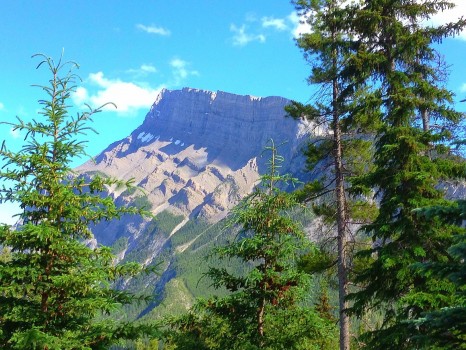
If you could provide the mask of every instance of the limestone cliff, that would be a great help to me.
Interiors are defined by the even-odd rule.
[[[156,214],[164,210],[183,215],[187,219],[200,217],[214,223],[225,216],[231,208],[255,186],[260,174],[266,170],[266,156],[260,157],[270,138],[277,144],[283,144],[278,151],[286,159],[281,170],[302,178],[304,166],[300,150],[309,134],[310,129],[308,124],[285,117],[284,108],[290,101],[280,97],[268,97],[262,98],[184,88],[176,91],[162,90],[141,125],[126,138],[112,144],[95,158],[95,162],[88,162],[77,169],[82,172],[99,171],[121,179],[134,178],[136,186],[144,191],[131,193],[112,191],[112,195],[122,204],[129,205],[143,193],[151,207],[151,211]],[[117,237],[120,227],[101,227],[96,233],[97,239],[106,244],[111,244]],[[141,230],[134,222],[120,222],[119,226],[125,225],[129,232]]]

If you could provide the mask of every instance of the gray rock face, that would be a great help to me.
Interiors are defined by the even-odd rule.
[[[241,96],[223,92],[212,92],[185,88],[174,91],[165,90],[159,95],[142,124],[125,139],[115,142],[97,156],[95,162],[88,162],[77,169],[82,172],[99,171],[124,180],[134,178],[136,185],[143,190],[155,214],[167,209],[186,218],[200,217],[212,222],[220,221],[242,197],[251,192],[261,174],[267,170],[268,153],[261,156],[269,140],[273,139],[276,145],[283,143],[278,152],[285,158],[281,173],[292,173],[299,178],[304,178],[304,162],[300,150],[310,133],[310,125],[285,117],[284,108],[290,101],[280,97],[259,98],[250,96]],[[124,205],[132,202],[140,193],[127,194],[111,188],[111,194]],[[97,234],[98,241],[110,245],[120,229],[114,227],[105,234]],[[122,223],[134,232],[139,230],[135,223]]]

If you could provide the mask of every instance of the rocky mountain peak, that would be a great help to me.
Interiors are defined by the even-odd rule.
[[[238,201],[253,189],[259,177],[266,169],[267,156],[260,157],[270,138],[281,145],[278,152],[286,159],[281,170],[285,173],[290,172],[299,177],[303,176],[304,164],[300,151],[310,131],[308,124],[285,117],[284,107],[291,101],[281,97],[263,97],[243,96],[220,91],[215,92],[186,88],[180,90],[163,90],[156,99],[142,124],[127,137],[112,144],[96,157],[96,162],[88,162],[77,169],[84,172],[98,171],[123,179],[134,178],[136,185],[144,191],[127,194],[113,190],[112,195],[122,203],[131,204],[142,192],[154,215],[166,209],[188,219],[199,216],[211,222],[215,222],[223,218]],[[107,244],[113,240],[106,237]]]

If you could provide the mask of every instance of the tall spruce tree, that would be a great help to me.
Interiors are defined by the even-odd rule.
[[[68,103],[75,86],[76,77],[71,70],[77,66],[73,63],[55,62],[46,56],[36,55],[42,60],[38,67],[45,66],[51,71],[50,85],[38,86],[47,96],[39,101],[41,108],[38,118],[27,123],[18,117],[16,123],[4,122],[25,135],[25,143],[18,152],[8,150],[3,142],[0,155],[4,162],[0,177],[5,182],[0,192],[0,200],[19,203],[22,211],[19,217],[22,223],[14,229],[6,225],[0,226],[0,246],[9,248],[8,258],[0,260],[0,347],[4,349],[106,349],[121,338],[131,338],[150,328],[118,323],[103,317],[122,305],[131,303],[137,299],[133,294],[112,289],[112,283],[122,277],[128,278],[142,271],[138,264],[127,264],[114,266],[114,259],[109,248],[104,247],[90,248],[84,242],[92,236],[88,226],[103,220],[112,220],[124,214],[133,214],[140,211],[133,208],[117,208],[111,198],[105,196],[107,186],[129,185],[107,177],[95,176],[89,181],[73,173],[69,163],[77,157],[85,155],[83,142],[78,141],[78,136],[86,133],[91,115],[99,110],[92,110],[88,113],[79,113],[74,117],[68,114]]]
[[[447,249],[451,259],[447,261],[418,263],[415,267],[417,269],[428,278],[445,279],[454,284],[455,288],[455,293],[449,306],[429,311],[423,314],[420,318],[410,321],[410,325],[423,330],[414,338],[414,342],[424,347],[435,346],[442,349],[462,349],[466,348],[466,266],[465,262],[466,256],[466,229],[463,224],[466,217],[466,200],[461,200],[446,206],[440,206],[420,209],[416,212],[423,218],[429,220],[433,217],[439,218],[446,226],[453,225],[457,231],[452,246]]]
[[[239,275],[224,268],[210,267],[207,276],[212,280],[214,288],[226,288],[230,293],[224,297],[214,297],[204,301],[200,301],[191,313],[172,323],[168,341],[178,349],[322,349],[334,349],[336,344],[334,327],[329,319],[322,318],[315,309],[301,305],[309,286],[309,276],[297,268],[298,257],[307,249],[313,249],[299,225],[289,216],[289,212],[296,208],[297,204],[292,195],[279,190],[280,183],[287,182],[292,178],[278,174],[281,160],[273,144],[268,148],[271,152],[270,168],[268,174],[262,175],[262,184],[234,210],[231,224],[235,226],[239,225],[240,230],[235,241],[215,249],[213,255],[221,259],[238,259],[250,267],[246,275]]]
[[[433,44],[441,42],[443,38],[453,35],[466,24],[464,20],[438,27],[424,27],[421,22],[438,12],[454,5],[447,1],[437,0],[430,1],[364,0],[361,6],[355,6],[353,16],[353,30],[358,36],[359,48],[347,63],[347,69],[352,70],[359,79],[371,79],[380,105],[382,127],[377,131],[375,147],[375,170],[368,175],[355,180],[353,184],[355,188],[371,187],[377,189],[376,197],[380,204],[379,214],[374,222],[364,227],[364,231],[373,238],[373,246],[362,254],[367,257],[371,256],[376,258],[372,264],[360,272],[355,281],[363,288],[349,297],[354,301],[353,310],[360,314],[369,308],[383,310],[384,319],[380,328],[372,332],[368,332],[363,339],[367,349],[412,349],[417,347],[414,339],[425,330],[421,327],[416,327],[407,321],[419,318],[423,313],[449,306],[454,299],[454,284],[447,280],[428,276],[412,266],[448,261],[453,258],[449,250],[457,231],[452,225],[446,225],[436,217],[420,217],[415,212],[416,208],[450,204],[438,186],[442,180],[465,176],[465,163],[452,155],[448,145],[454,139],[453,128],[461,122],[463,115],[453,110],[450,105],[454,99],[452,93],[443,87],[441,77],[444,73],[439,67]]]
[[[312,68],[309,84],[320,87],[311,105],[305,105],[295,102],[286,109],[294,117],[303,117],[320,125],[328,125],[331,132],[317,137],[308,147],[305,152],[309,170],[316,173],[318,180],[308,184],[299,193],[305,201],[327,196],[327,199],[320,199],[320,205],[314,204],[314,208],[317,214],[325,216],[328,222],[335,223],[337,235],[337,271],[339,290],[339,300],[340,350],[350,349],[350,319],[347,312],[348,306],[346,298],[348,292],[350,265],[350,229],[351,219],[367,221],[368,215],[359,214],[372,212],[370,204],[361,197],[357,200],[349,196],[349,177],[366,172],[370,161],[371,140],[364,133],[374,128],[371,124],[374,119],[367,118],[371,106],[366,106],[363,112],[354,108],[356,100],[365,94],[363,83],[358,85],[358,89],[350,90],[351,75],[344,73],[345,62],[354,49],[353,41],[349,31],[349,12],[345,7],[345,2],[338,0],[302,0],[293,2],[297,9],[310,27],[311,31],[297,39],[297,43]]]

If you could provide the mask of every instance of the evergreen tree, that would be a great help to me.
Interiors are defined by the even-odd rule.
[[[439,262],[434,262],[418,263],[415,267],[427,278],[445,279],[454,284],[456,288],[453,300],[448,307],[433,310],[424,314],[418,319],[410,321],[410,326],[413,326],[421,330],[414,340],[418,344],[425,347],[432,346],[436,346],[443,349],[462,349],[466,348],[466,266],[465,262],[466,256],[466,229],[462,225],[466,217],[466,200],[461,200],[448,206],[441,206],[421,209],[416,211],[421,217],[430,221],[432,217],[436,217],[447,225],[455,225],[457,231],[452,246],[448,249],[451,259],[447,261]]]
[[[138,264],[113,265],[114,258],[107,247],[90,248],[84,242],[92,236],[88,226],[103,220],[112,220],[124,214],[133,214],[141,211],[131,208],[117,208],[111,198],[105,196],[107,186],[129,185],[113,179],[96,176],[89,181],[73,172],[69,163],[77,157],[85,155],[83,142],[78,141],[76,137],[91,129],[86,125],[92,115],[100,110],[92,110],[88,113],[78,113],[76,117],[69,116],[67,104],[74,89],[76,77],[71,71],[77,64],[59,61],[56,65],[52,59],[42,55],[35,55],[42,59],[38,67],[45,65],[49,68],[52,75],[48,85],[39,87],[48,97],[39,101],[42,108],[37,119],[27,122],[19,118],[16,123],[6,123],[25,134],[25,143],[18,152],[8,150],[3,142],[0,154],[5,164],[0,172],[0,177],[4,182],[0,195],[0,200],[19,203],[21,208],[20,225],[15,229],[5,225],[0,226],[0,245],[9,249],[8,259],[0,259],[0,347],[4,349],[104,349],[122,338],[133,338],[142,332],[149,331],[151,327],[140,327],[130,324],[121,324],[103,317],[122,305],[131,303],[137,299],[133,294],[113,289],[112,282],[133,276],[142,270]]]
[[[354,51],[354,46],[349,30],[348,12],[342,0],[300,0],[294,2],[297,9],[311,28],[311,32],[301,36],[297,41],[312,69],[309,83],[320,87],[312,105],[305,105],[295,102],[286,109],[293,117],[303,117],[320,125],[330,126],[331,132],[317,137],[317,141],[310,143],[305,153],[309,170],[316,173],[317,180],[308,184],[299,192],[303,200],[308,201],[322,197],[328,197],[313,206],[317,214],[326,217],[327,222],[335,226],[337,234],[336,260],[339,291],[340,350],[350,349],[350,320],[347,312],[348,306],[346,299],[348,293],[351,247],[349,243],[351,220],[369,220],[369,215],[360,213],[372,213],[371,204],[359,197],[357,200],[349,196],[349,178],[357,173],[366,172],[370,161],[371,140],[364,133],[374,128],[371,124],[374,119],[366,118],[371,106],[367,106],[363,111],[355,109],[355,100],[366,94],[362,85],[352,90],[348,88],[352,80],[351,75],[344,71],[346,58]]]
[[[330,320],[321,318],[314,309],[301,306],[306,291],[309,284],[308,275],[299,271],[297,267],[298,258],[305,248],[312,249],[298,224],[286,214],[297,205],[292,195],[278,190],[279,183],[291,179],[278,173],[280,159],[273,144],[268,149],[272,152],[269,173],[262,176],[262,184],[234,210],[232,224],[241,226],[237,241],[215,249],[214,254],[222,259],[238,259],[250,266],[250,270],[245,276],[238,276],[223,268],[210,267],[206,275],[212,279],[214,287],[227,289],[230,293],[224,297],[214,297],[199,303],[192,312],[172,324],[175,330],[170,331],[171,342],[176,344],[179,349],[334,349],[334,331]]]
[[[367,333],[365,339],[367,348],[380,349],[415,349],[414,339],[422,329],[408,326],[407,320],[418,319],[423,313],[450,306],[454,299],[454,285],[450,281],[429,276],[412,267],[418,264],[444,262],[453,258],[448,250],[454,240],[457,230],[454,225],[447,225],[436,217],[421,218],[413,211],[417,208],[449,204],[438,186],[441,180],[465,176],[465,163],[452,155],[448,146],[454,138],[453,130],[464,117],[450,107],[453,98],[452,93],[442,86],[444,72],[438,64],[437,54],[432,45],[452,35],[465,26],[464,20],[438,27],[423,27],[421,22],[438,12],[453,5],[446,1],[364,0],[361,5],[353,7],[353,31],[358,35],[358,49],[346,64],[348,70],[353,70],[355,79],[371,79],[380,108],[382,125],[377,132],[375,147],[375,170],[353,182],[354,188],[375,188],[380,205],[379,213],[374,222],[364,227],[364,232],[371,236],[373,241],[372,247],[364,252],[363,256],[376,258],[373,263],[358,274],[356,281],[362,289],[350,296],[354,303],[354,311],[360,315],[367,309],[383,309],[384,321],[380,329]]]

